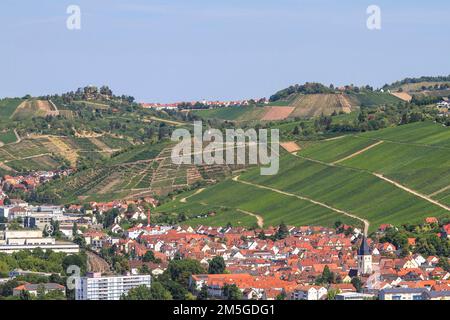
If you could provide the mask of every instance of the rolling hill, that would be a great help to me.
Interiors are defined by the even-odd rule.
[[[240,175],[239,179],[229,180],[217,184],[189,197],[186,202],[174,201],[159,207],[156,211],[166,214],[187,213],[197,223],[214,223],[227,220],[227,213],[231,223],[241,224],[256,223],[256,218],[242,212],[251,212],[261,217],[266,225],[279,223],[283,221],[294,225],[309,224],[319,224],[332,225],[335,220],[347,221],[362,227],[364,219],[369,223],[369,230],[373,230],[381,223],[401,224],[407,222],[421,222],[425,216],[435,216],[440,217],[450,215],[449,191],[450,159],[450,129],[430,122],[422,122],[366,133],[346,136],[340,139],[318,142],[305,147],[298,155],[282,154],[280,162],[280,172],[273,176],[261,176],[258,170],[251,169]],[[214,211],[214,216],[204,214]]]
[[[287,101],[285,100],[274,101],[265,106],[240,106],[226,107],[214,109],[198,110],[192,111],[197,115],[204,118],[224,120],[240,122],[253,121],[274,121],[300,117],[301,118],[312,118],[322,115],[330,115],[334,113],[348,113],[358,110],[361,106],[368,107],[374,107],[389,104],[394,104],[400,102],[400,99],[388,93],[378,92],[362,92],[360,93],[325,93],[303,94],[296,94],[290,95]]]
[[[203,184],[214,183],[229,176],[234,172],[243,169],[244,165],[190,165],[186,164],[178,165],[172,163],[171,156],[173,144],[165,142],[152,145],[143,145],[132,148],[109,159],[105,159],[102,164],[94,168],[80,171],[73,175],[45,185],[43,189],[56,195],[58,203],[82,203],[90,201],[109,201],[117,199],[135,199],[155,195],[164,196],[174,191],[187,189],[199,183]]]

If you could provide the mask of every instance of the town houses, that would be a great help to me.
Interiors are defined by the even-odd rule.
[[[224,298],[224,289],[228,286],[235,285],[242,293],[243,299],[275,299],[310,300],[336,299],[340,300],[371,299],[450,299],[450,273],[441,267],[440,258],[433,256],[424,256],[418,253],[403,255],[394,244],[387,242],[378,242],[359,234],[356,238],[353,232],[338,232],[334,229],[316,226],[287,227],[288,235],[281,239],[273,238],[278,228],[256,229],[251,230],[240,227],[231,227],[151,225],[140,223],[115,236],[101,231],[87,230],[81,235],[91,247],[99,253],[103,250],[113,251],[115,255],[128,257],[128,271],[135,275],[149,273],[154,277],[158,277],[167,269],[170,262],[175,259],[196,259],[207,271],[210,261],[216,257],[221,257],[226,265],[226,274],[193,274],[189,280],[191,290],[196,294],[205,289],[210,298]],[[150,250],[154,259],[148,262],[145,258]],[[417,294],[409,294],[411,290]],[[449,229],[450,223],[444,229]]]
[[[30,250],[38,248],[60,252],[77,253],[81,250],[87,250],[109,262],[107,277],[150,276],[155,279],[163,275],[169,268],[172,261],[187,259],[196,260],[205,270],[189,276],[189,290],[194,295],[206,294],[213,299],[226,299],[230,286],[237,288],[243,299],[338,300],[384,299],[388,300],[441,299],[450,299],[450,276],[448,259],[437,246],[436,253],[414,249],[421,246],[426,249],[426,241],[410,232],[403,235],[402,242],[392,236],[401,228],[388,224],[382,224],[369,235],[365,235],[359,228],[340,223],[333,228],[320,226],[291,226],[283,224],[264,228],[247,228],[236,226],[213,226],[181,224],[152,224],[151,212],[159,203],[152,196],[141,199],[66,205],[32,205],[20,199],[8,199],[7,204],[0,205],[0,215],[7,223],[0,241],[0,251],[10,254],[24,248]],[[448,240],[450,233],[450,222],[427,216],[422,223],[411,229],[432,232],[431,236],[444,242]],[[224,261],[225,268],[218,273],[207,273],[212,260],[218,258]],[[49,234],[47,226],[52,226]],[[15,230],[9,230],[14,225]]]
[[[42,171],[37,171],[24,174],[10,175],[4,175],[0,181],[0,189],[8,192],[20,190],[25,191],[31,191],[36,189],[40,185],[52,180],[57,177],[66,176],[70,175],[73,171],[73,169],[66,169],[62,170]]]
[[[186,102],[162,103],[141,103],[141,106],[144,108],[160,110],[170,110],[185,109],[208,108],[218,108],[236,106],[246,106],[257,103],[260,104],[264,104],[264,105],[269,103],[268,99],[264,98],[259,98],[255,99],[250,99],[227,101],[210,101],[206,100]]]

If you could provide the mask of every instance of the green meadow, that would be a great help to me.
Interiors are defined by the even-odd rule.
[[[23,100],[18,98],[10,99],[12,98],[7,98],[0,100],[0,121],[3,120],[8,120],[9,122],[9,119],[15,111],[19,104],[23,102]]]
[[[248,226],[253,226],[256,222],[256,218],[238,211],[237,209],[244,210],[261,216],[264,220],[264,226],[277,225],[283,222],[292,225],[302,225],[307,224],[331,226],[338,220],[356,225],[360,225],[359,221],[307,201],[252,186],[246,185],[229,179],[208,188],[204,191],[187,199],[185,203],[178,201],[187,195],[179,195],[176,200],[172,201],[161,206],[156,209],[157,213],[176,214],[182,213],[202,224],[223,225],[223,222],[230,222],[233,224],[240,224]],[[206,218],[195,218],[196,216],[205,214],[212,211],[216,212],[214,216]]]
[[[444,204],[450,205],[450,191],[445,188],[450,182],[450,149],[446,147],[450,137],[450,130],[430,122],[423,122],[393,128],[314,143],[302,150],[298,156],[287,154],[281,156],[279,173],[272,176],[261,176],[258,168],[251,169],[241,175],[239,180],[272,188],[311,199],[369,220],[372,232],[382,223],[396,224],[420,222],[426,217],[431,216],[441,217],[450,215],[449,211],[398,187],[373,175],[373,172],[380,173],[402,184],[426,195],[445,189],[432,197]],[[313,203],[265,189],[230,180],[226,180],[208,188],[204,191],[187,199],[187,203],[182,203],[177,200],[168,203],[158,208],[158,212],[163,212],[168,214],[183,213],[204,224],[219,224],[225,220],[244,223],[244,216],[235,210],[240,209],[258,214],[263,218],[265,226],[283,222],[294,225],[331,225],[337,220],[346,221],[355,225],[361,225],[359,221]],[[335,165],[331,163],[349,156],[379,141],[384,139],[384,142],[355,156]],[[194,218],[199,214],[209,210],[217,210],[216,216],[204,218]]]

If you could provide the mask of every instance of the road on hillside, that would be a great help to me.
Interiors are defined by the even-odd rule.
[[[450,207],[445,205],[434,199],[417,191],[407,187],[403,185],[398,182],[386,177],[381,174],[374,172],[362,169],[340,165],[336,163],[328,163],[323,161],[301,156],[297,154],[290,154],[299,158],[317,163],[328,166],[335,167],[340,167],[355,171],[361,172],[365,172],[371,175],[387,182],[393,185],[398,188],[403,190],[413,195],[431,203],[444,209],[450,212]]]
[[[240,183],[245,184],[259,188],[268,190],[282,194],[288,196],[297,198],[326,208],[331,210],[342,214],[360,221],[364,224],[364,235],[367,236],[370,224],[368,220],[359,217],[346,211],[335,208],[323,203],[306,197],[291,193],[280,190],[274,188],[245,181],[239,179],[240,175],[233,177],[232,180]]]

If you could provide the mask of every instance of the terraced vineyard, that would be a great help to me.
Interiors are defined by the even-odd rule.
[[[306,95],[299,95],[294,101],[291,105],[296,108],[291,114],[292,117],[309,117],[318,116],[322,114],[329,115],[333,113],[334,111],[338,112],[343,111],[341,112],[349,113],[355,110],[357,105],[352,105],[348,99],[347,96],[339,94],[310,94]]]
[[[139,147],[119,155],[97,169],[84,170],[62,180],[46,186],[58,194],[61,203],[94,201],[109,201],[114,199],[137,198],[152,195],[164,195],[176,190],[185,188],[199,181],[206,181],[215,182],[228,176],[235,170],[242,169],[244,166],[210,165],[174,165],[171,159],[172,146],[167,146],[158,153],[156,151],[162,148],[159,144]],[[119,163],[117,158],[123,161]]]
[[[390,104],[396,104],[402,100],[388,93],[376,92],[362,92],[347,94],[341,93],[319,94],[297,94],[290,97],[288,101],[281,100],[273,102],[266,106],[254,107],[256,106],[240,106],[201,110],[197,110],[191,111],[199,116],[208,119],[216,119],[234,121],[272,121],[298,117],[305,118],[311,118],[322,114],[326,115],[330,115],[334,112],[350,113],[359,110],[359,106],[373,107]],[[282,110],[288,107],[294,108],[292,110]],[[281,109],[277,113],[277,108]]]
[[[110,157],[113,153],[121,150],[130,147],[130,143],[123,139],[118,139],[110,137],[104,139],[108,144],[104,143],[100,138],[84,138],[60,136],[51,136],[47,135],[39,136],[32,136],[17,142],[14,132],[7,132],[8,135],[12,135],[14,137],[6,137],[9,142],[0,146],[0,163],[5,164],[14,170],[19,171],[46,170],[55,169],[62,165],[61,160],[56,160],[55,156],[68,160],[72,166],[76,167],[79,157],[88,157],[92,159],[104,159]],[[116,144],[117,140],[121,142]]]
[[[252,169],[241,175],[238,181],[225,181],[189,198],[186,204],[178,202],[161,207],[161,212],[181,212],[186,209],[192,217],[196,217],[195,206],[201,211],[205,208],[217,206],[235,210],[241,209],[259,214],[263,217],[266,224],[276,224],[282,221],[296,225],[307,224],[324,224],[331,225],[333,221],[347,219],[360,226],[362,221],[352,219],[350,214],[370,222],[370,230],[374,230],[381,223],[401,224],[407,222],[419,222],[428,216],[450,216],[449,200],[450,196],[450,149],[448,145],[450,134],[450,129],[431,122],[423,122],[320,142],[305,147],[298,155],[282,154],[279,174],[272,176],[261,176],[258,169]],[[314,210],[312,214],[304,210],[305,202]],[[215,223],[214,217],[209,216],[204,219],[210,223]],[[276,197],[267,203],[266,198]],[[220,215],[227,213],[219,208]],[[284,211],[285,207],[290,209],[289,214]],[[345,211],[348,215],[344,215],[339,212]],[[231,223],[233,217],[236,213],[230,216]],[[281,197],[280,201],[274,199]]]

